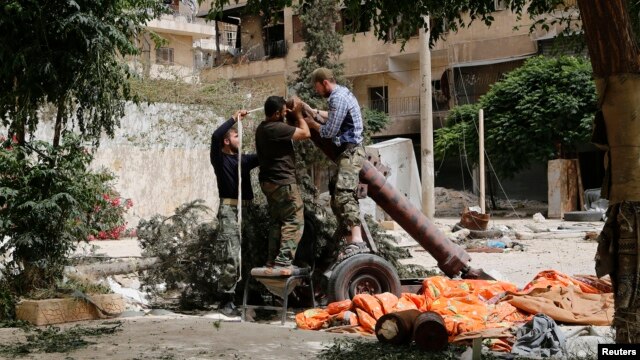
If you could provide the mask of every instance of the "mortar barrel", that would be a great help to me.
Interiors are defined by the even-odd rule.
[[[382,316],[377,320],[375,328],[375,334],[378,340],[383,343],[389,343],[395,345],[407,344],[410,343],[413,337],[413,331],[415,320],[422,313],[416,309],[407,310],[386,314]]]
[[[452,242],[417,208],[402,194],[386,181],[385,177],[369,162],[365,160],[360,175],[360,180],[367,185],[368,195],[394,220],[414,239],[438,261],[438,266],[448,277],[453,277],[461,273],[471,259],[467,252],[458,245]]]
[[[419,348],[426,351],[440,351],[446,348],[448,344],[448,335],[444,321],[441,315],[435,312],[428,311],[421,314],[416,318],[413,331],[413,339]]]

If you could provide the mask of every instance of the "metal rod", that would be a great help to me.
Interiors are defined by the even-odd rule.
[[[479,191],[480,195],[479,200],[479,204],[481,209],[481,213],[484,214],[486,213],[485,204],[485,169],[484,146],[484,113],[482,108],[479,111]]]

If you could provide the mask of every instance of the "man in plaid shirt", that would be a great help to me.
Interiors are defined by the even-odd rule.
[[[366,155],[363,145],[363,120],[357,100],[350,90],[343,86],[337,84],[332,71],[326,68],[318,68],[310,76],[315,89],[318,94],[328,99],[328,112],[306,107],[313,114],[315,121],[308,121],[309,127],[319,133],[321,137],[331,139],[338,146],[340,154],[337,159],[338,171],[330,181],[329,188],[331,195],[331,207],[338,220],[339,231],[344,237],[345,243],[339,259],[363,252],[369,252],[367,245],[363,241],[361,231],[360,211],[357,195],[357,189],[359,182],[359,173]]]

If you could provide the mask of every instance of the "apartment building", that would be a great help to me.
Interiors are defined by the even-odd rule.
[[[152,79],[177,79],[189,82],[199,82],[199,69],[212,66],[213,53],[215,48],[215,27],[213,22],[207,22],[202,18],[196,17],[199,8],[196,0],[181,1],[177,0],[165,0],[169,13],[149,22],[145,27],[152,32],[145,34],[138,39],[142,54],[134,60],[134,65],[139,72]],[[223,45],[225,52],[227,47]]]
[[[473,103],[496,81],[505,73],[519,66],[526,58],[539,53],[539,41],[553,39],[554,31],[529,34],[529,21],[518,22],[515,14],[505,8],[503,0],[496,0],[495,22],[489,27],[478,23],[454,33],[448,33],[444,39],[437,42],[431,51],[434,124],[435,128],[441,126],[448,110],[456,104]],[[368,19],[360,19],[361,26],[356,33],[344,35],[344,50],[340,58],[345,66],[345,75],[352,82],[353,90],[361,105],[386,112],[392,118],[392,123],[380,136],[415,135],[419,133],[419,88],[419,44],[417,34],[407,42],[402,51],[400,44],[386,43],[377,39]],[[296,71],[296,60],[304,56],[304,41],[301,21],[292,8],[286,8],[274,17],[278,20],[264,23],[263,17],[245,12],[246,1],[241,0],[225,7],[221,23],[236,26],[237,33],[233,43],[217,62],[219,66],[203,72],[202,77],[209,80],[224,78],[236,81],[258,81],[270,83],[276,93],[286,95],[286,79]],[[346,28],[353,22],[343,13],[342,24],[337,24],[336,29]]]

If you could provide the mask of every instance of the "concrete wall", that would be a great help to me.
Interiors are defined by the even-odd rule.
[[[97,169],[103,167],[112,171],[118,177],[115,186],[123,198],[131,198],[134,203],[127,217],[128,227],[135,227],[140,219],[147,219],[155,214],[172,215],[176,207],[186,202],[198,199],[205,199],[205,204],[214,210],[211,217],[216,215],[218,203],[217,184],[209,159],[210,137],[214,129],[225,119],[215,114],[215,109],[200,106],[168,104],[137,105],[127,104],[126,115],[121,121],[121,127],[117,130],[114,139],[103,137],[95,155],[93,167]],[[51,118],[46,118],[35,135],[37,139],[49,141],[53,138]]]

